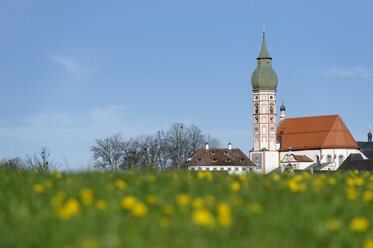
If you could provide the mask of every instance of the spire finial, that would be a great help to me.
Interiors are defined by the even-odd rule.
[[[266,31],[264,22],[263,21],[262,26],[263,40],[265,37],[265,33]]]

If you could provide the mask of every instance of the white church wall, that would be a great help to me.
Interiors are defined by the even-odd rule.
[[[268,173],[275,169],[277,169],[279,167],[278,152],[276,151],[267,151],[264,153],[265,159],[265,169],[264,173]]]

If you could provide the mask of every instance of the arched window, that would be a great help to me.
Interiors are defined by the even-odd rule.
[[[259,112],[259,107],[257,106],[255,106],[255,114],[258,114]]]
[[[332,156],[331,155],[327,155],[327,163],[332,163]]]
[[[255,116],[255,122],[258,123],[259,121],[259,117],[257,116]]]
[[[338,165],[341,165],[342,164],[344,160],[344,156],[343,155],[339,155],[338,158]]]
[[[318,155],[316,155],[315,158],[314,162],[319,163],[320,163],[320,160]]]
[[[274,113],[274,109],[273,106],[270,106],[270,112],[271,114]]]

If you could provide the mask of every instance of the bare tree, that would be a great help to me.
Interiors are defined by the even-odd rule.
[[[104,139],[99,139],[95,140],[95,145],[91,146],[91,150],[93,153],[93,158],[96,160],[97,166],[116,172],[123,161],[125,149],[124,148],[125,145],[123,141],[120,133],[118,133]]]
[[[0,167],[4,167],[8,169],[12,169],[21,170],[26,168],[24,161],[20,158],[18,157],[14,157],[16,158],[7,159],[3,159],[0,163]]]
[[[204,139],[204,143],[208,143],[211,148],[216,148],[220,147],[220,143],[218,139],[208,134],[209,135],[206,135]]]
[[[175,123],[166,131],[159,131],[155,134],[146,136],[142,135],[124,142],[119,134],[107,138],[102,140],[96,140],[96,144],[90,148],[94,154],[94,158],[99,168],[104,168],[113,170],[122,169],[126,170],[131,169],[159,169],[164,170],[170,168],[180,168],[185,162],[194,152],[197,148],[202,148],[207,141],[211,147],[219,147],[219,141],[215,138],[209,135],[205,136],[198,127],[191,125],[189,129],[182,123]]]
[[[31,169],[36,169],[40,171],[41,172],[49,171],[53,169],[56,169],[57,167],[56,163],[52,160],[50,158],[50,153],[47,147],[42,147],[40,151],[41,152],[36,153],[32,156],[27,155],[25,161],[24,160],[25,166],[26,168]]]
[[[185,126],[183,123],[176,123],[172,125],[171,126],[167,132],[167,143],[169,158],[171,161],[171,167],[180,168],[186,159],[184,150],[188,148],[188,141],[189,131]]]

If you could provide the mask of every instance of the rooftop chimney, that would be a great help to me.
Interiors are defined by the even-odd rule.
[[[210,149],[209,148],[209,143],[206,143],[205,146],[206,150]]]
[[[231,143],[228,143],[228,149],[231,150],[232,148],[232,147]]]

